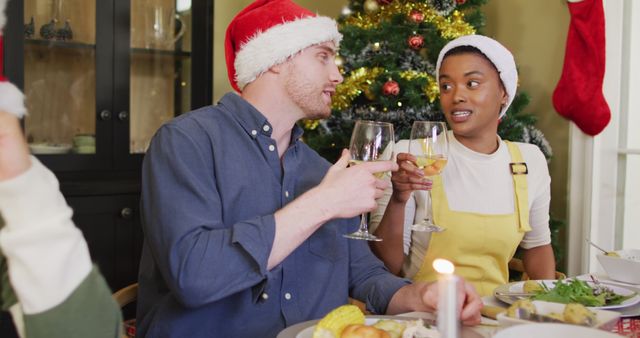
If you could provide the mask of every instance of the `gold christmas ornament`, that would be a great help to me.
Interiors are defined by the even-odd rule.
[[[367,88],[363,90],[363,92],[366,98],[371,101],[375,101],[377,97],[376,96],[373,92],[372,92],[370,87],[367,87]]]
[[[422,58],[427,59],[428,57],[428,49],[423,47],[419,50],[419,54]]]
[[[370,14],[376,13],[380,10],[380,6],[378,2],[375,0],[366,0],[363,5],[365,11]]]
[[[336,55],[334,61],[337,67],[341,68],[344,64],[344,60],[340,55]]]

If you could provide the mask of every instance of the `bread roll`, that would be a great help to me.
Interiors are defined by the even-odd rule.
[[[363,325],[359,324],[352,324],[345,327],[341,334],[341,338],[390,338],[390,335],[386,331],[370,326]]]

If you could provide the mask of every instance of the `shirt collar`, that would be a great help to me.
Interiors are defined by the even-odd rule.
[[[231,111],[242,127],[250,137],[255,138],[260,133],[270,137],[272,133],[272,126],[264,115],[246,100],[239,95],[233,92],[231,92],[224,95],[219,102],[222,106],[226,107]],[[295,124],[292,130],[291,137],[292,144],[293,143],[299,140],[303,134],[303,129],[299,126]]]
[[[235,93],[227,93],[222,98],[219,103],[220,104],[228,109],[251,138],[255,138],[260,133],[264,134],[270,137],[272,132],[272,127],[264,115],[261,113],[252,105],[242,97]]]

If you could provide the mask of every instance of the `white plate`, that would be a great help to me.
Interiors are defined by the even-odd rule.
[[[316,323],[320,320],[312,320],[296,324],[285,329],[278,334],[276,338],[312,338]],[[391,316],[379,315],[367,316],[365,320],[365,324],[370,325],[382,319],[390,319],[400,321],[406,321],[422,319],[426,327],[428,322],[432,322],[432,320],[413,316],[414,315],[408,314],[407,315]],[[461,338],[482,338],[483,336],[469,327],[463,327],[461,331]]]
[[[315,325],[308,327],[299,332],[295,337],[296,338],[312,338],[316,325]],[[365,318],[365,325],[372,325],[384,318],[379,318],[371,317],[372,316]],[[392,319],[400,322],[406,320],[399,319],[396,317],[394,318],[386,318],[388,319]],[[432,337],[439,337],[439,335],[436,331],[436,333],[437,334]],[[427,338],[429,337],[424,337]]]
[[[596,316],[596,323],[592,327],[607,331],[609,331],[614,327],[620,317],[620,313],[613,311],[602,310],[596,309],[592,309]],[[566,304],[555,303],[543,301],[532,301],[536,309],[536,313],[543,315],[548,315],[552,313],[563,313]],[[504,312],[497,315],[497,320],[501,326],[505,327],[522,324],[528,324],[532,322],[526,320],[509,317]]]
[[[33,154],[64,154],[69,152],[71,148],[71,144],[61,144],[39,143],[32,143],[28,145],[30,149]]]
[[[513,326],[500,331],[492,338],[565,338],[569,337],[582,338],[621,338],[622,336],[596,329],[595,329],[572,325],[560,324],[543,323],[539,324],[528,324]]]
[[[612,290],[617,294],[625,296],[630,295],[635,293],[635,296],[628,299],[621,303],[621,304],[598,307],[589,307],[593,309],[615,309],[628,307],[640,302],[640,295],[631,290],[624,287],[608,284],[605,286]],[[513,292],[523,292],[523,288],[524,282],[520,281],[521,282],[514,282],[498,286],[494,291],[494,296],[498,299],[508,304],[512,304],[516,300],[520,298],[526,298],[524,297],[518,297],[501,295],[500,293]],[[537,280],[538,283],[544,283],[548,288],[553,288],[557,280]],[[586,282],[591,285],[594,283]]]

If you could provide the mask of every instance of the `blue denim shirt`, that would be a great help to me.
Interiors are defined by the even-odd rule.
[[[226,94],[218,105],[202,108],[179,117],[163,126],[154,137],[144,161],[142,185],[142,220],[145,239],[139,277],[138,334],[143,337],[274,337],[285,327],[304,321],[319,318],[332,309],[347,302],[349,296],[364,301],[375,313],[384,313],[393,294],[408,282],[389,273],[369,249],[366,241],[345,239],[341,236],[358,228],[357,218],[332,220],[322,226],[276,267],[267,271],[267,262],[275,235],[274,213],[321,181],[331,165],[301,141],[302,129],[294,127],[292,141],[281,160],[271,135],[272,127],[263,115],[238,95]]]

